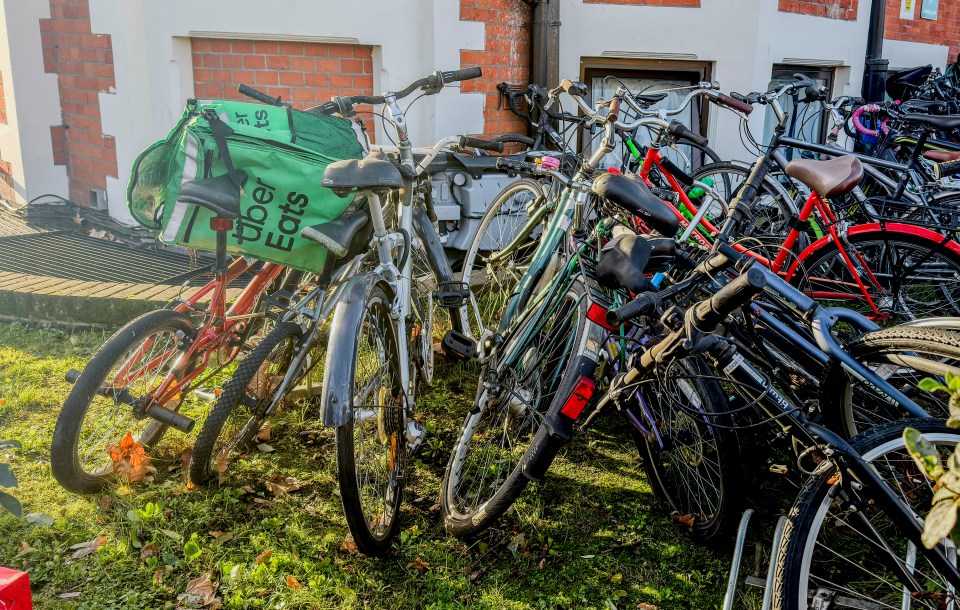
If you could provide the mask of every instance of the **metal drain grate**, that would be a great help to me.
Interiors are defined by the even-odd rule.
[[[123,244],[95,238],[71,232],[50,232],[11,236],[0,238],[0,272],[10,272],[84,281],[179,285],[184,283],[192,274],[189,256],[170,252],[139,250]],[[242,276],[233,283],[231,287],[243,287],[250,279]],[[209,274],[195,279],[190,284],[202,284],[209,280]]]

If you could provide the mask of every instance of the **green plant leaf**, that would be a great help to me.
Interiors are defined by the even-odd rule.
[[[960,376],[953,375],[953,372],[948,371],[945,376],[946,384],[950,392],[955,393],[960,391]]]
[[[18,483],[11,466],[8,464],[0,463],[0,487],[12,488],[17,487]]]
[[[0,450],[19,449],[23,448],[20,442],[13,440],[7,440],[3,441],[0,441]]]
[[[160,529],[159,531],[168,537],[174,540],[179,541],[183,539],[182,535],[177,532],[171,530],[165,529]]]
[[[184,545],[184,554],[187,559],[191,561],[195,560],[200,557],[202,551],[199,545],[195,542],[191,540]]]
[[[36,512],[25,515],[25,520],[30,523],[39,527],[52,527],[55,521],[54,518],[45,514]]]
[[[4,492],[0,492],[0,507],[2,507],[18,518],[22,516],[22,505],[16,498]]]
[[[937,502],[933,507],[925,520],[921,541],[928,550],[933,548],[949,535],[957,521],[957,509],[960,499],[955,498]]]
[[[948,403],[949,417],[947,421],[947,426],[955,428],[960,427],[960,394],[953,393]]]
[[[945,473],[944,469],[940,462],[939,455],[935,446],[930,442],[917,430],[908,426],[903,433],[903,437],[907,448],[913,458],[918,465],[930,479],[937,480]]]
[[[937,380],[932,378],[924,378],[919,382],[918,386],[922,389],[928,392],[940,391],[949,392],[949,388],[941,383]]]

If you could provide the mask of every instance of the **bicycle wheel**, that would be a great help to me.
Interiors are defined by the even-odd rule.
[[[267,410],[276,398],[276,391],[287,373],[287,369],[295,354],[295,348],[302,335],[300,326],[291,322],[284,322],[277,325],[240,364],[232,377],[224,386],[203,426],[195,444],[189,467],[190,480],[197,485],[206,484],[213,478],[224,473],[235,456],[242,452],[253,439],[265,421]]]
[[[843,477],[831,463],[825,461],[807,481],[790,511],[779,550],[774,587],[774,607],[780,610],[796,610],[814,607],[849,608],[948,608],[956,595],[947,586],[944,579],[886,514],[871,502],[858,502],[854,507],[838,479]],[[855,438],[851,443],[897,494],[920,518],[930,510],[934,489],[905,449],[902,434],[906,424],[918,429],[940,450],[941,458],[951,454],[960,440],[960,432],[932,420],[910,420],[874,428]],[[915,595],[906,594],[899,572],[891,567],[894,562],[907,565],[925,591]]]
[[[501,349],[501,353],[510,351],[519,355],[509,365],[494,371],[482,371],[475,404],[466,417],[446,469],[441,490],[441,507],[447,531],[456,536],[467,536],[483,530],[505,513],[529,482],[524,470],[535,464],[538,470],[547,470],[542,460],[552,460],[554,454],[547,450],[550,435],[543,423],[546,414],[567,397],[561,388],[567,388],[576,371],[566,371],[574,356],[581,352],[586,335],[584,331],[588,302],[583,284],[575,282],[552,309],[540,317],[531,316],[511,334],[522,344],[511,347],[509,340]]]
[[[407,451],[405,436],[405,395],[401,384],[400,357],[391,319],[391,300],[380,285],[371,289],[362,303],[363,309],[358,336],[344,344],[353,347],[353,353],[338,353],[337,343],[330,344],[323,386],[328,387],[330,377],[352,379],[349,395],[343,398],[351,411],[347,422],[336,428],[337,464],[340,493],[346,519],[358,549],[368,555],[380,555],[389,549],[392,536],[397,529]],[[335,317],[333,329],[339,328]]]
[[[927,411],[934,418],[947,419],[949,395],[939,392],[931,393],[919,388],[919,382],[926,377],[944,377],[948,371],[960,375],[960,336],[955,332],[931,328],[920,328],[899,326],[864,334],[848,342],[844,349],[857,360]],[[824,411],[835,420],[829,422],[834,430],[843,431],[850,437],[878,425],[905,418],[907,414],[867,384],[857,381],[836,362],[829,368],[822,384],[825,401],[838,401],[839,405],[826,402]]]
[[[443,327],[450,319],[445,310],[436,306],[432,295],[438,288],[438,282],[432,270],[426,253],[419,237],[414,237],[411,253],[410,317],[407,323],[409,359],[411,380],[415,381],[418,376],[423,383],[428,385],[432,382],[434,366],[434,325],[438,323]]]
[[[732,238],[741,243],[749,249],[771,260],[776,257],[790,229],[790,223],[798,211],[794,200],[786,189],[769,175],[764,178],[762,190],[750,201],[741,202],[749,208],[752,218],[740,218],[731,234]],[[751,171],[751,167],[733,162],[706,164],[692,173],[694,179],[703,182],[713,182],[713,187],[728,205],[740,193]],[[802,252],[809,242],[809,237],[802,232],[792,249],[794,253]],[[715,222],[722,222],[723,216],[719,209],[707,213]]]
[[[720,385],[715,381],[707,378],[709,370],[700,358],[691,357],[675,362],[651,383],[640,385],[637,392],[638,408],[631,409],[638,420],[646,425],[648,431],[642,432],[631,425],[633,435],[654,493],[668,506],[677,522],[684,526],[695,540],[702,542],[723,540],[739,517],[739,486],[737,466],[740,462],[736,436],[731,431],[713,427],[713,423],[730,427],[729,417],[722,416],[727,406]]]
[[[789,280],[802,291],[825,304],[844,306],[874,318],[876,322],[888,325],[909,320],[938,315],[960,315],[960,255],[926,238],[907,233],[895,232],[888,229],[884,231],[865,231],[846,236],[848,245],[843,252],[833,242],[826,245],[811,254],[797,266]],[[857,281],[863,281],[870,298],[880,313],[874,314]],[[854,264],[853,272],[843,254],[848,255]]]
[[[523,178],[508,185],[491,203],[485,213],[464,258],[462,281],[472,289],[474,301],[469,321],[474,338],[480,338],[484,330],[490,329],[496,331],[508,303],[515,293],[539,242],[540,227],[528,227],[527,211],[533,203],[546,197],[543,184],[531,178]],[[503,250],[519,236],[523,237],[511,250]],[[498,253],[498,260],[489,262],[489,254]]]
[[[160,440],[167,427],[149,418],[137,420],[133,414],[133,405],[149,400],[151,392],[162,383],[173,366],[177,364],[183,353],[184,338],[191,336],[194,329],[188,315],[170,310],[158,310],[140,316],[117,331],[97,352],[83,370],[73,386],[58,417],[51,446],[51,466],[55,478],[67,491],[86,494],[100,492],[113,476],[113,463],[107,448],[115,446],[128,434],[148,451]],[[179,399],[176,405],[168,403],[164,407],[175,410],[179,407]]]

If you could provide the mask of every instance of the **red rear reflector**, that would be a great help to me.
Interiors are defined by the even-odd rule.
[[[210,228],[214,231],[230,231],[233,227],[233,220],[228,218],[218,217],[211,217],[210,220]]]
[[[592,303],[588,309],[587,318],[592,322],[608,330],[613,331],[618,329],[607,324],[606,319],[607,310],[603,307],[596,303]]]
[[[581,377],[560,412],[570,419],[575,420],[579,417],[592,397],[596,389],[595,383],[590,379],[586,377]]]
[[[614,167],[610,167],[607,169],[608,173],[613,174],[622,175],[622,172],[618,169]]]

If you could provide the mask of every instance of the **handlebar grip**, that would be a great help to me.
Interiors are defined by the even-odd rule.
[[[680,138],[686,139],[696,144],[703,146],[708,143],[708,138],[694,132],[677,120],[672,120],[667,129],[669,134],[679,139]]]
[[[497,159],[496,168],[507,171],[532,173],[536,172],[540,167],[536,164],[502,157]]]
[[[746,100],[748,99],[740,100],[721,93],[715,98],[717,103],[734,110],[739,111],[747,115],[749,115],[753,110],[753,105]]]
[[[619,97],[615,97],[610,103],[608,115],[607,120],[611,122],[616,122],[618,118],[619,114],[620,108],[622,101]]]
[[[711,332],[729,315],[763,290],[767,283],[765,274],[753,265],[741,275],[715,293],[710,299],[699,303],[694,307],[692,324],[702,331]]]
[[[573,82],[568,79],[564,79],[561,84],[562,89],[569,95],[579,97],[586,97],[588,90],[585,84],[578,82]]]
[[[939,180],[943,178],[948,177],[960,172],[960,160],[954,160],[941,163],[935,163],[933,169],[935,177]]]
[[[482,67],[472,67],[453,71],[441,72],[441,78],[444,84],[478,78],[482,76]]]
[[[240,84],[238,88],[238,92],[245,96],[249,97],[267,105],[282,106],[283,104],[281,97],[272,97],[245,84]]]
[[[622,307],[614,310],[610,310],[606,313],[605,320],[608,325],[613,327],[620,326],[622,323],[639,316],[651,313],[659,306],[660,301],[658,293],[654,292],[648,292],[638,296]]]
[[[494,142],[465,136],[461,136],[460,141],[460,147],[470,147],[497,152],[503,152],[504,148],[503,142]]]

